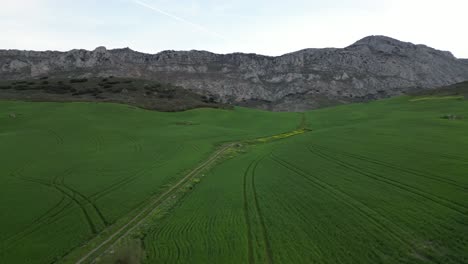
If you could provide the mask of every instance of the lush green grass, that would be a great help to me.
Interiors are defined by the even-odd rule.
[[[224,162],[212,170],[170,214],[149,228],[144,240],[149,263],[466,263],[468,259],[468,131],[468,120],[450,120],[439,118],[447,112],[468,117],[468,101],[448,100],[411,101],[409,96],[371,103],[350,105],[308,112],[307,121],[310,132],[283,139],[249,147],[247,152]]]
[[[0,240],[0,263],[48,263],[94,236],[93,227],[98,232],[108,224],[117,221],[142,204],[152,195],[160,193],[213,152],[216,144],[228,141],[244,141],[232,157],[221,162],[194,182],[193,187],[162,217],[154,217],[135,232],[142,237],[147,263],[468,263],[468,119],[443,119],[444,114],[468,117],[468,100],[416,100],[412,97],[401,97],[372,103],[348,105],[307,112],[303,116],[293,113],[270,113],[239,108],[234,111],[202,109],[179,113],[157,113],[111,104],[96,104],[0,103],[0,150],[2,154],[0,209],[7,217],[1,217]],[[142,257],[138,244],[128,240],[127,251],[134,251]]]
[[[147,201],[152,196],[162,192],[170,185],[208,156],[219,143],[280,133],[294,129],[300,121],[301,115],[293,113],[279,114],[245,109],[227,110],[201,109],[176,113],[158,113],[115,104],[77,103],[42,103],[0,102],[0,152],[2,163],[0,170],[0,210],[2,214],[0,221],[0,263],[49,263],[82,244],[113,223]]]

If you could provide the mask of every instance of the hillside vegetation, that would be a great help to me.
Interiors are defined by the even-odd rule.
[[[0,99],[53,102],[110,102],[123,103],[146,109],[170,112],[175,111],[180,111],[202,107],[219,108],[232,108],[229,106],[218,103],[216,98],[210,95],[204,96],[174,85],[157,81],[131,78],[119,78],[111,76],[107,77],[79,78],[54,78],[44,77],[33,79],[11,80],[0,80]]]
[[[140,261],[147,263],[465,263],[468,258],[468,133],[468,101],[456,96],[437,100],[413,100],[429,95],[418,95],[323,109],[304,113],[274,113],[238,108],[231,110],[200,109],[179,113],[159,113],[113,104],[0,102],[0,149],[2,157],[0,207],[5,216],[0,219],[0,263],[50,263],[70,253],[65,260],[83,253],[79,246],[125,220],[155,196],[167,189],[205,159],[222,143],[236,142],[212,168],[202,172],[181,188],[183,195],[175,194],[111,251],[99,253],[98,263]]]

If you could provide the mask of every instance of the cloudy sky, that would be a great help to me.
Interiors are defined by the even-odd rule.
[[[468,0],[337,0],[241,0],[231,1],[209,0],[9,0],[0,0],[0,49],[55,50],[69,50],[75,48],[93,49],[98,46],[105,46],[109,48],[129,47],[142,52],[154,53],[164,50],[207,50],[219,53],[242,52],[251,52],[269,55],[278,55],[306,48],[344,47],[368,35],[385,35],[402,40],[450,51],[457,57],[468,58],[468,33],[466,35]]]

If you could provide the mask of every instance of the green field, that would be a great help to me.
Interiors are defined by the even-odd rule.
[[[113,104],[77,103],[38,103],[0,102],[0,151],[2,160],[0,206],[0,263],[51,263],[70,253],[82,254],[79,248],[102,231],[112,229],[164,191],[205,160],[224,142],[239,142],[210,169],[197,176],[195,185],[164,205],[165,209],[154,213],[124,241],[141,241],[144,263],[468,263],[468,118],[448,119],[441,118],[446,114],[468,117],[468,100],[413,100],[418,97],[400,97],[366,104],[356,104],[311,111],[304,114],[292,113],[275,113],[239,108],[232,110],[200,109],[177,113],[159,113]],[[115,256],[127,247],[116,247]],[[110,261],[112,256],[103,256],[101,262]]]

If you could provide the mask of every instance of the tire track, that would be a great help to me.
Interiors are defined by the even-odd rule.
[[[253,167],[252,172],[251,181],[253,193],[255,208],[260,221],[261,226],[262,230],[262,233],[265,245],[265,251],[267,259],[267,263],[272,264],[273,264],[273,256],[267,230],[262,212],[260,208],[259,203],[257,192],[255,185],[255,174],[258,164],[266,157],[262,157],[262,158],[256,161]]]
[[[271,153],[270,157],[280,165],[302,177],[319,189],[327,193],[337,200],[353,209],[366,218],[384,234],[386,233],[390,235],[394,240],[411,248],[414,247],[405,239],[397,232],[408,234],[406,231],[377,212],[364,204],[345,193],[333,187],[319,179],[319,178],[312,175],[284,160],[283,160]],[[388,225],[393,226],[393,228],[398,230],[398,232],[392,229],[388,227]],[[388,224],[383,223],[388,221]]]
[[[133,147],[133,151],[136,153],[141,153],[143,149],[142,145],[139,143],[137,141],[134,137],[130,135],[126,135],[126,138],[132,143]]]
[[[247,227],[247,231],[248,253],[248,262],[249,264],[253,264],[255,262],[253,252],[253,244],[252,233],[252,229],[250,221],[248,201],[247,192],[247,182],[248,174],[251,168],[255,161],[256,160],[252,161],[244,172],[243,179],[243,206],[245,222]]]
[[[79,192],[75,189],[71,187],[70,187],[63,182],[62,181],[62,186],[64,187],[73,193],[77,195],[83,199],[93,207],[93,208],[96,212],[98,216],[104,225],[104,226],[108,226],[109,224],[104,215],[98,207],[95,202],[94,202],[80,192]]]
[[[102,139],[101,135],[97,135],[91,138],[93,139],[90,140],[94,141],[94,150],[95,154],[97,154],[101,152],[102,150]]]
[[[146,173],[154,169],[162,167],[167,164],[167,160],[163,162],[158,163],[155,165],[151,166],[148,168],[141,168],[143,169],[137,171],[133,176],[126,177],[104,188],[104,189],[97,192],[91,195],[90,195],[89,199],[95,201],[101,198],[118,189],[128,185],[137,180],[141,177]]]
[[[439,205],[453,210],[467,217],[468,213],[457,207],[462,207],[466,209],[465,206],[459,204],[449,200],[440,197],[403,183],[394,180],[377,173],[367,172],[360,168],[354,165],[344,161],[328,155],[318,150],[314,150],[308,146],[308,150],[312,153],[316,155],[333,163],[335,163],[343,167],[362,175],[398,188],[427,199]]]
[[[53,221],[56,216],[63,212],[70,204],[70,202],[65,204],[63,203],[67,201],[66,196],[62,195],[59,201],[38,217],[32,220],[24,229],[13,235],[3,239],[2,243],[10,245],[3,249],[7,249],[11,247],[10,243],[11,244],[16,244],[20,240],[35,232],[41,228],[43,228],[45,223],[46,225],[48,221]],[[23,181],[35,183],[37,184],[37,182],[20,175],[14,175],[13,172],[10,176]]]
[[[96,233],[96,229],[93,222],[92,222],[90,217],[86,209],[75,196],[75,195],[71,194],[64,190],[59,185],[55,183],[51,183],[36,179],[26,178],[20,178],[23,179],[23,180],[39,184],[48,187],[52,188],[58,191],[75,202],[76,205],[78,205],[82,212],[85,217],[86,221],[87,222],[91,232]]]
[[[68,168],[70,169],[65,170],[64,174],[60,175],[58,175],[54,178],[53,183],[56,186],[60,186],[69,191],[75,197],[81,197],[81,199],[83,199],[85,203],[83,205],[80,201],[80,203],[84,209],[87,203],[88,204],[94,209],[94,210],[103,224],[108,227],[109,223],[106,219],[103,214],[95,203],[95,202],[91,201],[88,197],[75,189],[65,184],[65,175],[69,175],[73,172],[73,168]]]
[[[46,131],[48,132],[48,133],[52,135],[55,139],[56,143],[59,145],[63,145],[64,142],[63,137],[58,134],[58,133],[51,129],[50,129]]]
[[[319,150],[331,152],[363,161],[389,168],[398,171],[407,173],[416,176],[430,179],[451,185],[455,187],[460,188],[464,190],[468,190],[468,186],[464,186],[457,182],[453,180],[448,179],[444,179],[430,173],[417,170],[408,168],[406,168],[382,161],[351,153],[348,152],[332,150],[323,146],[313,144],[312,147]]]
[[[121,227],[117,230],[108,236],[108,238],[98,245],[91,250],[76,262],[78,264],[82,263],[85,261],[102,248],[107,246],[107,248],[114,245],[124,237],[128,235],[145,221],[149,215],[157,209],[159,205],[167,199],[170,194],[177,190],[184,185],[187,181],[198,173],[206,167],[212,164],[222,154],[230,147],[234,144],[227,144],[215,153],[209,158],[201,164],[192,170],[184,177],[178,181],[171,187],[165,192],[160,195],[146,206],[126,224]]]
[[[30,223],[21,231],[5,239],[1,242],[10,244],[17,243],[21,239],[35,232],[41,228],[43,228],[43,225],[50,221],[54,222],[60,218],[54,219],[66,210],[70,208],[71,200],[66,204],[62,205],[68,198],[60,192],[58,192],[62,194],[60,201],[50,208],[45,212],[35,219]],[[21,172],[24,168],[20,168],[10,173],[10,177],[24,181],[42,185],[51,188],[47,181],[36,179],[28,178],[23,176]],[[66,215],[65,213],[62,217]]]

